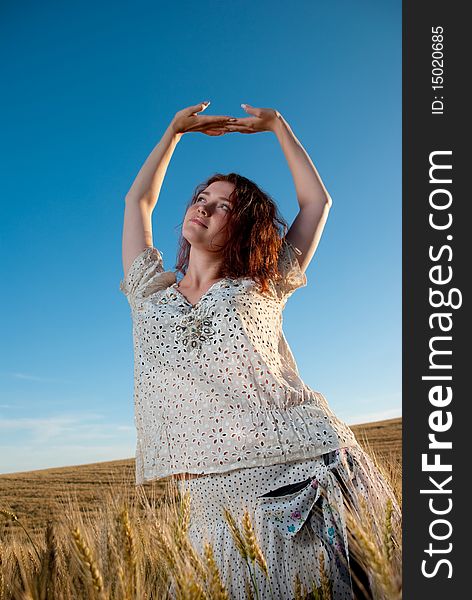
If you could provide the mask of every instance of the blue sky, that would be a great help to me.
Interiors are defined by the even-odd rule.
[[[246,116],[239,103],[279,109],[312,158],[334,202],[319,247],[307,271],[308,285],[291,296],[284,312],[284,331],[306,384],[324,394],[335,413],[349,424],[401,416],[401,3],[388,1],[209,2],[198,2],[46,2],[3,3],[0,36],[3,88],[0,98],[2,210],[0,247],[2,254],[2,330],[0,384],[0,473],[133,457],[135,448],[133,413],[133,354],[129,306],[118,285],[122,277],[121,240],[125,193],[177,110],[208,99],[212,102],[206,113]],[[236,171],[254,180],[275,199],[289,225],[299,209],[292,178],[276,136],[267,132],[253,135],[231,134],[216,138],[197,133],[184,135],[173,155],[153,218],[154,245],[162,251],[166,269],[174,270],[180,222],[195,185],[217,171]]]

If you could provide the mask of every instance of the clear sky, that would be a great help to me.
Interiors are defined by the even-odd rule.
[[[122,277],[121,240],[125,193],[177,110],[210,99],[206,113],[246,116],[240,103],[279,109],[311,157],[334,201],[319,247],[307,270],[308,285],[291,295],[284,312],[284,330],[304,381],[325,395],[334,412],[349,424],[401,416],[401,1],[334,1],[184,2],[45,2],[2,3],[0,25],[0,55],[3,77],[0,99],[2,307],[0,386],[0,473],[134,457],[135,446],[133,414],[133,353],[130,309],[118,286]],[[299,209],[291,174],[276,137],[268,132],[250,135],[236,133],[214,138],[198,133],[184,135],[173,155],[153,217],[154,245],[162,251],[166,270],[174,270],[179,229],[185,207],[196,185],[216,171],[242,173],[271,194],[290,225]]]

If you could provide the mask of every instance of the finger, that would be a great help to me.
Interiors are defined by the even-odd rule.
[[[229,123],[226,127],[227,130],[231,132],[237,132],[247,134],[256,133],[264,130],[257,127],[251,126],[241,126],[230,124]]]
[[[227,130],[219,129],[211,129],[209,130],[205,130],[201,132],[203,133],[212,136],[220,136],[228,132]]]
[[[228,130],[233,131],[239,131],[243,132],[254,131],[255,129],[254,124],[253,122],[249,123],[243,123],[237,122],[239,123],[229,123],[225,126]]]
[[[197,117],[199,121],[199,122],[204,123],[223,124],[223,125],[228,122],[232,119],[232,117],[223,115],[198,115]]]
[[[203,131],[206,131],[212,129],[223,129],[229,124],[228,120],[220,120],[212,121],[210,120],[205,122],[201,122],[196,125],[197,128]]]
[[[200,128],[203,131],[223,131],[226,129],[226,125],[220,125],[218,126],[214,124],[212,125]]]
[[[223,130],[226,126],[226,121],[222,123],[208,122],[203,122],[199,120],[195,119],[195,121],[190,123],[186,126],[186,131],[204,132],[204,133],[211,130],[219,130],[217,131]]]
[[[249,129],[236,129],[234,130],[230,130],[228,131],[232,133],[251,134],[259,132],[257,131],[259,130]]]
[[[211,101],[205,101],[205,102],[194,105],[188,108],[188,115],[191,115],[200,112],[204,110],[209,106],[210,102]]]
[[[262,116],[264,110],[268,110],[262,108],[254,107],[248,104],[241,104],[241,106],[245,111],[254,116],[258,118]]]
[[[247,117],[243,118],[238,118],[235,122],[234,120],[233,124],[241,125],[245,125],[244,126],[253,124],[256,122],[256,118],[254,117]]]

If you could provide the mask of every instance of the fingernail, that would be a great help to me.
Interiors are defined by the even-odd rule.
[[[204,101],[203,104],[208,106],[210,103],[210,101]]]
[[[243,104],[242,102],[241,106],[244,110],[246,108],[246,104]]]

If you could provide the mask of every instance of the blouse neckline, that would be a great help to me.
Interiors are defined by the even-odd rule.
[[[208,289],[199,299],[195,304],[191,303],[177,286],[180,283],[176,281],[176,282],[169,287],[174,288],[182,298],[192,309],[196,308],[209,293],[217,286],[228,279],[225,277],[213,283]]]

